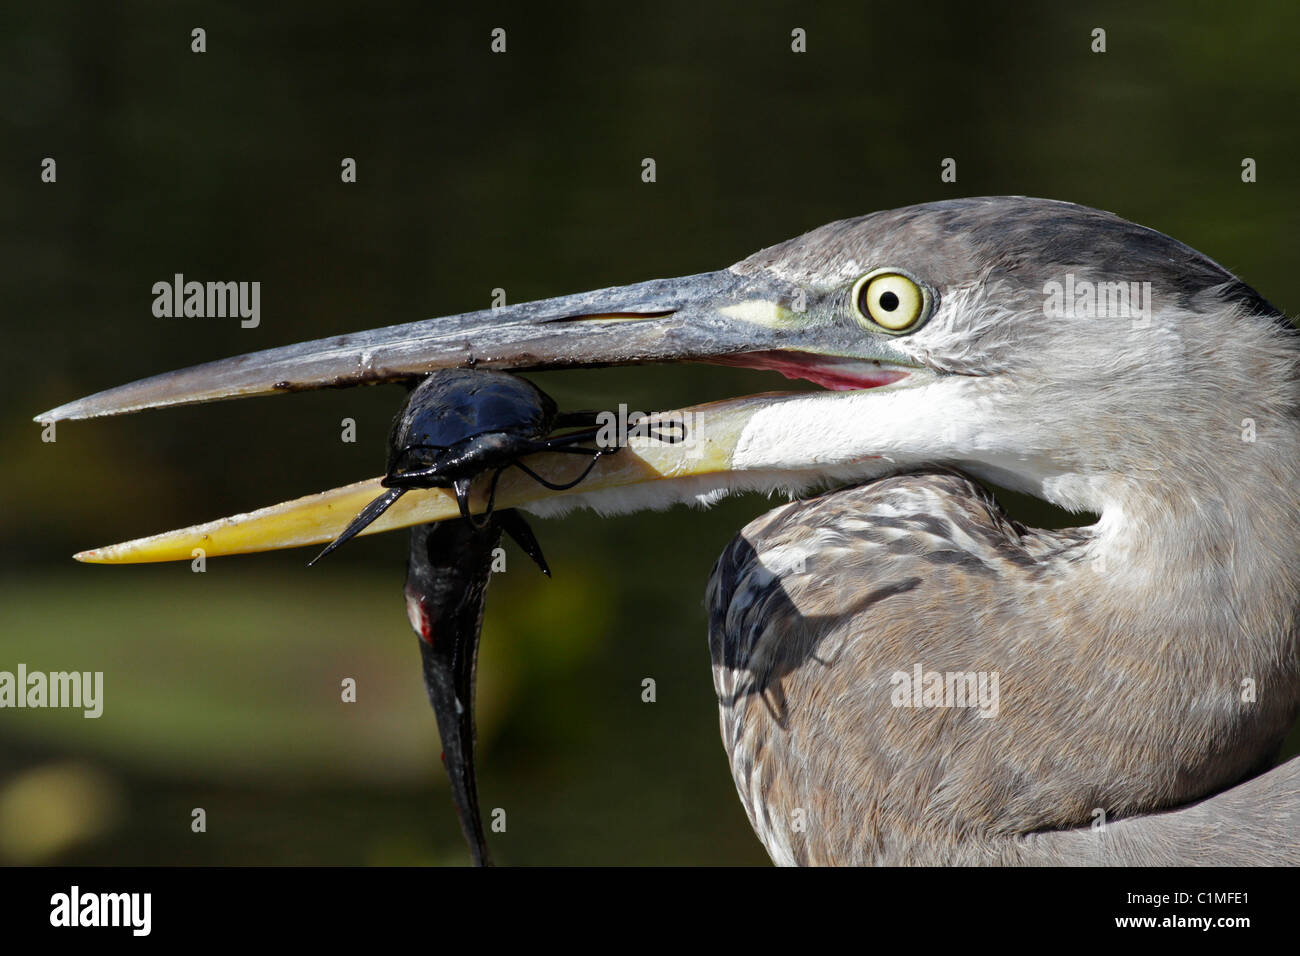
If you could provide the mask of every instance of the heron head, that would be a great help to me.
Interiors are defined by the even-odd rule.
[[[806,457],[842,447],[842,460],[880,454],[892,465],[948,462],[1073,510],[1103,511],[1117,484],[1203,468],[1213,456],[1225,472],[1225,453],[1240,447],[1243,422],[1295,418],[1298,338],[1292,324],[1259,294],[1209,258],[1172,238],[1105,212],[1068,203],[1017,196],[946,201],[888,211],[831,224],[755,254],[731,268],[755,281],[793,290],[818,338],[907,374],[887,390],[828,398],[800,452],[792,434],[770,423],[773,467],[782,453]],[[797,375],[798,365],[773,359],[770,365]],[[731,361],[750,365],[755,357],[740,355]]]
[[[705,500],[736,490],[803,489],[928,464],[949,464],[1072,510],[1103,512],[1126,484],[1171,470],[1204,471],[1207,446],[1221,452],[1245,420],[1295,419],[1297,338],[1287,318],[1220,265],[1168,236],[1087,207],[1020,196],[940,201],[833,223],[761,251],[726,269],[325,339],[216,362],[113,389],[38,416],[38,420],[87,417],[161,406],[327,386],[409,380],[441,367],[482,367],[521,371],[588,366],[687,361],[770,369],[823,386],[822,390],[761,395],[684,410],[688,441],[666,448],[649,441],[607,461],[586,481],[558,498],[525,484],[501,486],[504,503],[544,513],[584,503],[610,512]],[[328,541],[355,502],[335,499],[339,516],[326,519],[313,504],[288,535],[281,512],[265,535],[247,529],[238,550]],[[454,515],[434,493],[409,496],[368,531]]]

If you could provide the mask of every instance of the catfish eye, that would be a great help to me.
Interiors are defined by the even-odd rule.
[[[914,281],[901,273],[888,271],[877,271],[862,277],[855,285],[853,299],[860,321],[893,333],[902,333],[918,325],[929,310],[930,298],[929,293]]]

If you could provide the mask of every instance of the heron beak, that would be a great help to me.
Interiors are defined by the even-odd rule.
[[[886,336],[870,336],[834,310],[804,305],[808,292],[766,272],[748,275],[730,269],[678,279],[659,280],[329,338],[239,356],[156,376],[95,394],[36,416],[38,422],[98,417],[171,406],[303,390],[409,380],[445,367],[493,368],[520,371],[690,361],[770,369],[837,389],[874,388],[905,378],[916,369]],[[539,506],[543,499],[595,493],[630,485],[720,474],[735,469],[734,455],[748,421],[758,410],[799,396],[778,394],[754,396],[655,415],[617,440],[626,447],[617,455],[606,456],[578,486],[565,492],[545,491],[513,469],[502,475],[495,500],[498,508]],[[78,554],[78,560],[102,563],[190,560],[198,550],[209,556],[322,544],[333,540],[384,491],[377,478],[243,515]],[[367,534],[455,517],[459,512],[454,495],[442,488],[406,492],[360,533]],[[524,461],[560,482],[585,466],[569,456],[544,453]],[[658,426],[681,427],[685,441],[665,443]],[[477,499],[470,510],[481,512],[486,502]]]

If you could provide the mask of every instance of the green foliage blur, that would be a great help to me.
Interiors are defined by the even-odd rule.
[[[0,353],[0,670],[105,670],[105,715],[96,721],[68,711],[0,711],[0,861],[23,863],[466,863],[401,598],[405,535],[361,538],[313,570],[304,552],[213,560],[202,575],[185,565],[105,568],[72,563],[73,551],[251,509],[381,472],[387,425],[402,393],[392,386],[258,399],[61,426],[47,445],[30,416],[70,399],[167,369],[304,339],[485,307],[499,286],[511,302],[715,268],[835,218],[956,195],[1031,194],[1091,204],[1165,231],[1219,260],[1292,315],[1300,306],[1296,231],[1300,194],[1296,4],[968,4],[588,4],[561,15],[530,5],[172,3],[16,4],[0,34],[0,268],[5,338]],[[480,667],[480,790],[485,813],[503,807],[509,826],[489,841],[504,864],[762,863],[718,743],[701,595],[715,555],[768,501],[751,496],[712,509],[606,519],[584,514],[534,523],[556,574],[546,582],[517,551],[491,590]],[[649,410],[794,385],[764,374],[697,366],[539,375],[563,408],[619,403]],[[153,317],[151,285],[172,276],[262,282],[262,323]],[[357,704],[339,702],[341,677],[358,680]],[[490,30],[507,29],[508,53],[489,53]],[[958,159],[958,183],[940,183],[940,160]],[[340,183],[341,158],[357,159],[358,183]],[[1016,500],[1027,520],[1068,521]],[[56,158],[58,183],[40,183],[40,161]],[[792,28],[807,30],[807,54],[790,52]],[[1258,161],[1258,183],[1241,183],[1241,160]],[[342,418],[356,419],[359,441],[340,442]],[[1107,29],[1107,53],[1091,53],[1091,30]],[[193,27],[207,30],[207,53],[190,52]],[[657,183],[641,182],[642,158],[657,160]],[[194,807],[207,810],[207,833],[190,832]],[[644,678],[656,679],[657,703],[640,701]]]

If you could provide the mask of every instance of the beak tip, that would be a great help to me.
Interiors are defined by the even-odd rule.
[[[80,400],[65,404],[41,413],[33,417],[32,421],[43,426],[65,421],[93,417],[93,413],[87,414],[82,408],[84,402]]]

